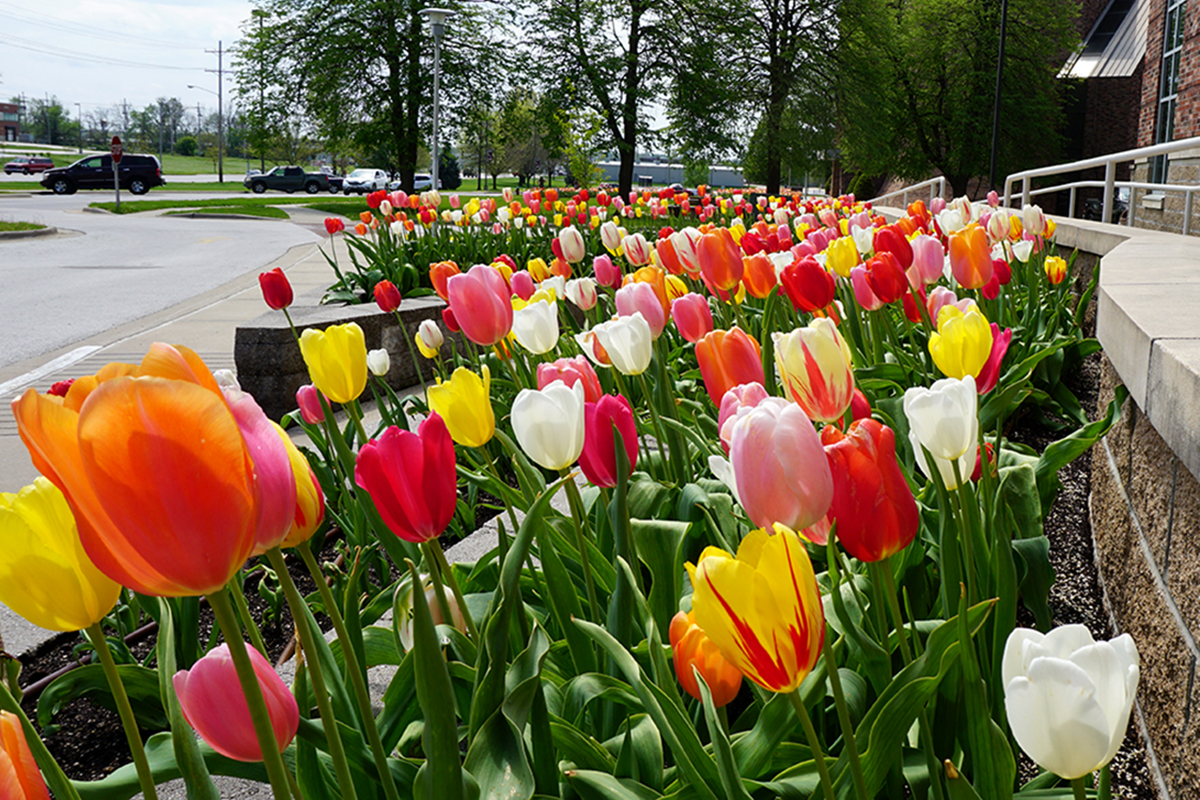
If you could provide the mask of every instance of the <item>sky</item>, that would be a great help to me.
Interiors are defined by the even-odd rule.
[[[217,74],[203,71],[217,68],[216,49],[220,40],[226,49],[240,37],[240,25],[250,16],[253,5],[247,0],[15,0],[0,0],[0,101],[16,96],[57,97],[72,119],[81,110],[85,118],[127,102],[130,108],[143,108],[161,97],[177,97],[193,112],[198,101],[206,114],[216,110],[217,97],[202,90],[187,88],[190,83],[217,92]],[[227,105],[234,82],[228,72],[224,81]],[[231,66],[228,54],[223,67]]]

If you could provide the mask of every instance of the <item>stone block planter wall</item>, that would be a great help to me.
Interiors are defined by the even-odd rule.
[[[289,310],[298,332],[307,328],[323,329],[331,325],[355,322],[363,329],[368,349],[387,348],[391,364],[386,380],[395,390],[430,381],[434,375],[433,366],[418,354],[419,364],[414,366],[408,346],[422,321],[433,318],[448,336],[445,348],[449,352],[449,332],[445,331],[440,318],[445,303],[435,295],[404,300],[399,309],[403,322],[403,330],[393,314],[382,312],[375,304],[352,306],[293,305]],[[275,419],[296,408],[295,394],[300,387],[311,382],[297,344],[282,312],[271,311],[236,329],[234,352],[238,378],[242,388],[253,395],[270,418]]]
[[[1136,710],[1147,745],[1148,762],[1162,796],[1179,799],[1200,797],[1200,688],[1196,682],[1200,629],[1200,477],[1200,245],[1191,237],[1064,219],[1058,220],[1060,245],[1100,257],[1100,283],[1097,295],[1096,334],[1105,349],[1099,400],[1102,409],[1110,402],[1119,383],[1130,391],[1119,424],[1094,448],[1090,508],[1096,557],[1107,606],[1117,629],[1132,634],[1141,653],[1141,679]]]

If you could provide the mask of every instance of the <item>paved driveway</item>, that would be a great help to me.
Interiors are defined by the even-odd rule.
[[[60,236],[0,241],[0,369],[45,354],[206,292],[248,272],[260,269],[294,245],[319,241],[314,228],[277,220],[231,220],[138,215],[120,216],[82,211],[91,202],[111,199],[111,193],[83,192],[73,195],[0,196],[0,220],[37,222],[60,228]],[[155,192],[154,199],[169,199],[171,194]]]

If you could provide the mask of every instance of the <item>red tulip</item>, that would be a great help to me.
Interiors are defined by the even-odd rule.
[[[383,201],[383,200],[387,198],[387,192],[383,190],[379,190],[371,192],[367,196],[366,201],[370,209],[378,209]]]
[[[579,458],[579,465],[587,479],[596,486],[612,488],[617,485],[617,474],[614,427],[620,432],[631,472],[637,463],[638,447],[635,423],[629,401],[622,395],[604,395],[596,402],[586,402],[585,407],[585,437],[584,446]]]
[[[375,301],[381,310],[385,312],[390,313],[394,311],[400,306],[402,299],[399,289],[389,280],[382,280],[375,285],[373,292]]]
[[[172,681],[186,720],[215,751],[231,759],[246,762],[263,761],[263,755],[248,706],[227,643],[210,651],[188,670],[181,670],[174,675]],[[254,647],[246,647],[247,652],[262,691],[276,742],[281,753],[296,735],[299,723],[299,710],[295,698],[269,662]]]
[[[872,414],[872,410],[869,402],[864,393],[856,387],[852,395],[851,408],[852,419],[855,421],[870,418]]]
[[[848,434],[844,435],[833,426],[826,426],[822,431],[822,440],[833,478],[833,499],[828,512],[829,519],[836,521],[838,539],[851,555],[863,562],[879,561],[905,548],[914,538],[919,525],[919,514],[913,495],[896,460],[894,432],[874,419],[862,419],[851,424]]]
[[[874,250],[878,253],[888,252],[894,255],[902,269],[906,270],[913,264],[913,248],[901,230],[891,226],[878,229],[875,233],[873,241]]]
[[[460,332],[460,327],[455,316],[452,308],[448,307],[445,307],[442,312],[443,321],[447,328],[453,332]]]
[[[882,252],[866,262],[867,276],[867,281],[873,293],[885,304],[893,302],[901,298],[908,290],[909,285],[907,277],[898,259],[891,252]]]
[[[715,406],[720,407],[722,399],[731,388],[748,383],[765,383],[759,342],[736,326],[728,331],[712,331],[696,343],[696,355],[709,397]]]
[[[920,323],[922,319],[919,306],[914,302],[912,292],[910,291],[905,293],[902,299],[904,313],[909,322]],[[924,306],[927,302],[927,298],[924,287],[920,287],[916,290],[919,301]]]
[[[339,218],[331,217],[325,219],[324,224],[328,234],[331,236],[339,232],[343,231],[345,227],[344,222]]]
[[[277,267],[273,269],[259,274],[259,280],[264,299],[269,307],[275,310],[281,310],[290,306],[293,301],[293,291],[287,278],[281,268]]]
[[[377,439],[371,440],[360,449],[355,466],[355,480],[372,498],[388,528],[403,540],[421,544],[440,535],[453,517],[457,500],[457,484],[454,444],[441,416],[434,412],[421,423],[417,434],[391,426]]]
[[[826,308],[835,299],[836,285],[832,276],[811,257],[805,257],[784,268],[780,276],[783,289],[797,311],[813,312]]]

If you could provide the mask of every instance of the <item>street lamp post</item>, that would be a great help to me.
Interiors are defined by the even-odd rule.
[[[440,188],[439,181],[440,149],[438,135],[439,113],[440,107],[439,100],[440,78],[440,42],[444,32],[446,20],[454,14],[453,10],[437,8],[421,9],[420,14],[430,20],[434,41],[434,73],[432,130],[433,138],[431,180],[434,191]]]
[[[79,127],[79,153],[83,154],[83,125],[81,107],[81,103],[76,102],[75,104],[77,108],[77,115]]]
[[[223,182],[223,109],[221,106],[222,99],[220,94],[204,87],[193,85],[188,85],[188,88],[201,90],[218,97],[218,155],[219,177],[220,182]]]

